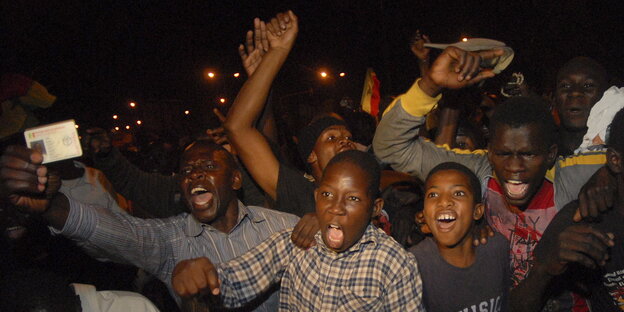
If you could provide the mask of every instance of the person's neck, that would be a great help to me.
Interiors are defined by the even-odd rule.
[[[467,233],[460,243],[452,247],[444,246],[438,243],[436,243],[438,247],[440,254],[445,261],[451,265],[460,268],[466,268],[471,266],[475,261],[475,248],[470,237],[471,237],[472,229],[467,232]]]
[[[570,151],[572,152],[578,148],[582,144],[583,137],[587,130],[587,128],[583,129],[568,129],[561,127],[560,135],[560,139],[559,146],[562,151]]]
[[[232,200],[228,205],[226,212],[223,216],[219,217],[213,221],[210,225],[216,229],[226,234],[230,233],[236,224],[238,220],[239,212],[238,204],[237,200]]]

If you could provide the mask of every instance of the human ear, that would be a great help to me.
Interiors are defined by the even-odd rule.
[[[382,198],[378,198],[374,201],[373,205],[373,209],[372,218],[379,216],[383,208],[384,202]]]
[[[606,155],[607,159],[607,164],[610,170],[614,173],[618,174],[622,173],[622,164],[621,157],[620,153],[615,150],[612,148],[608,148]]]
[[[554,145],[550,146],[548,153],[548,158],[549,168],[553,165],[558,153],[558,148],[557,144],[552,144]]]
[[[429,227],[425,222],[424,218],[424,214],[423,211],[419,211],[421,212],[417,212],[415,216],[415,221],[419,228],[422,233],[427,234],[431,233],[431,229]]]
[[[482,218],[484,213],[484,205],[483,203],[479,203],[475,205],[473,213],[473,218],[474,220],[478,220]]]
[[[307,163],[313,163],[317,161],[318,159],[316,154],[313,150],[308,157],[307,159]]]
[[[242,178],[241,173],[239,170],[235,170],[232,175],[232,189],[237,190],[238,190],[241,188],[242,184]]]

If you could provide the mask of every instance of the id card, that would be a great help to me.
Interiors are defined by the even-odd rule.
[[[79,139],[74,120],[73,119],[37,127],[26,129],[24,134],[28,148],[35,149],[43,154],[43,164],[82,156],[82,150]]]

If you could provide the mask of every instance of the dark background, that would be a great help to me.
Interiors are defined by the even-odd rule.
[[[591,1],[374,1],[144,1],[17,1],[2,0],[0,6],[0,43],[3,72],[23,73],[45,85],[58,99],[52,108],[45,111],[44,122],[74,117],[81,125],[123,126],[139,119],[145,120],[144,127],[214,126],[215,120],[210,110],[221,96],[227,99],[224,109],[231,103],[245,78],[236,49],[255,18],[270,19],[276,12],[292,9],[300,18],[300,32],[297,43],[274,88],[273,98],[278,105],[319,105],[314,101],[306,101],[305,97],[288,95],[312,89],[316,99],[350,97],[359,102],[366,67],[373,67],[382,84],[382,97],[405,91],[418,75],[416,60],[409,50],[409,42],[416,29],[430,35],[433,42],[456,42],[463,36],[492,38],[503,41],[516,50],[516,58],[510,69],[525,72],[529,84],[542,90],[552,87],[556,70],[563,62],[576,55],[591,56],[602,62],[615,79],[623,76],[622,34],[624,30],[619,2]],[[328,69],[333,78],[321,82],[317,73],[320,68]],[[203,77],[209,68],[217,73],[217,79],[209,81]],[[139,104],[133,111],[127,105],[131,100]],[[113,121],[112,114],[120,114],[120,120]],[[233,78],[233,72],[241,72],[241,78]],[[346,78],[337,78],[339,72],[347,73]],[[193,112],[187,116],[182,113],[187,109]]]

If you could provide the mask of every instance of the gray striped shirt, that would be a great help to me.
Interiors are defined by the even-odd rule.
[[[132,264],[156,276],[165,283],[176,300],[180,303],[180,298],[173,293],[171,282],[171,275],[176,264],[183,260],[200,257],[207,257],[214,263],[220,263],[237,257],[259,244],[272,234],[295,226],[299,218],[294,215],[264,208],[252,206],[248,207],[239,202],[239,215],[237,223],[230,233],[223,233],[209,225],[200,223],[190,214],[184,213],[173,217],[160,219],[142,219],[116,213],[102,208],[86,205],[70,200],[70,213],[63,229],[62,234],[85,245],[108,259],[119,262]],[[254,311],[276,311],[278,303],[277,291]]]

